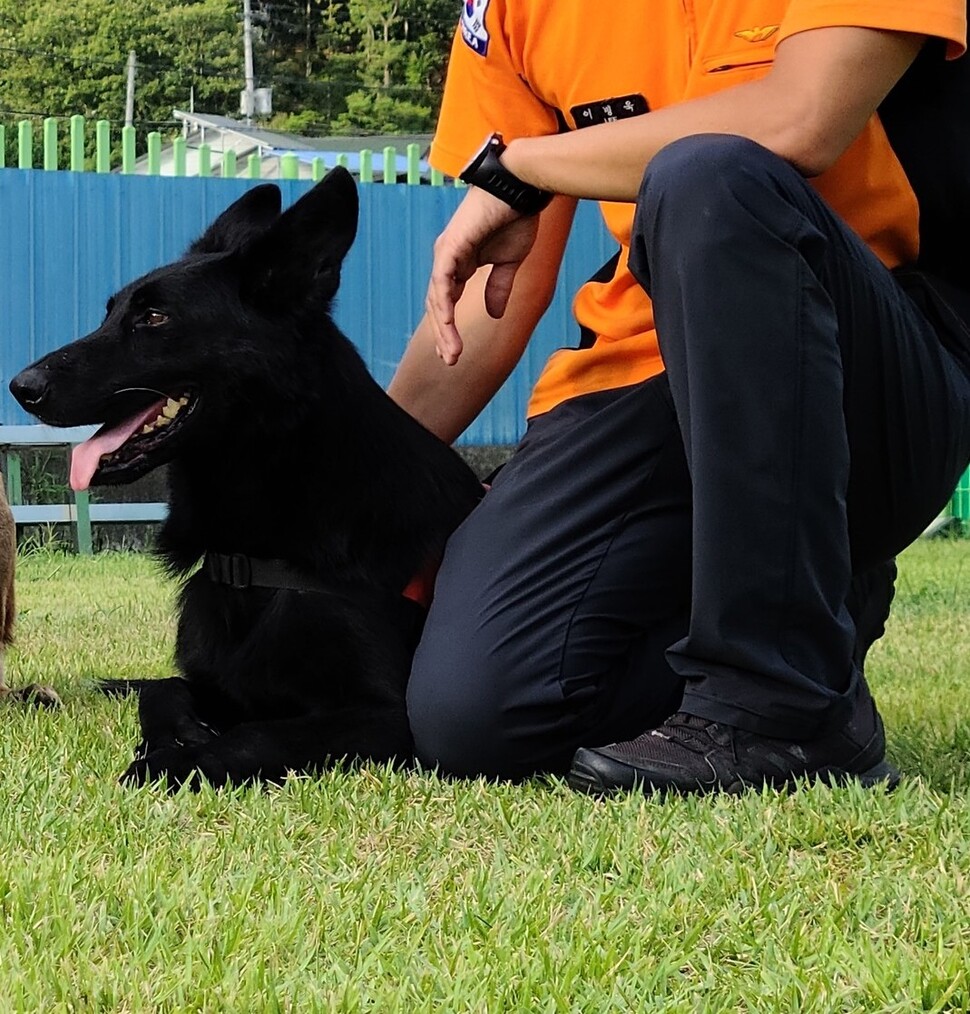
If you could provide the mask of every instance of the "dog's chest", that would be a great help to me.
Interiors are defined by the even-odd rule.
[[[405,686],[416,627],[412,604],[388,610],[376,599],[359,600],[343,595],[255,588],[236,589],[214,584],[198,574],[187,585],[181,601],[176,652],[178,665],[186,679],[224,697],[239,718],[298,717],[314,710],[339,704],[367,683]]]

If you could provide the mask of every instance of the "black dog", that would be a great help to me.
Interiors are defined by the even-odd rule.
[[[165,776],[170,787],[203,778],[214,784],[283,779],[288,771],[307,772],[342,758],[405,762],[413,751],[404,702],[406,681],[424,610],[403,593],[432,574],[448,537],[481,497],[482,486],[459,456],[394,404],[373,380],[352,344],[337,330],[328,313],[357,225],[357,194],[351,175],[338,168],[281,215],[279,190],[274,185],[257,186],[225,211],[180,260],[136,280],[108,301],[106,320],[96,331],[38,360],[14,378],[10,389],[23,407],[50,425],[105,424],[72,460],[72,485],[126,483],[169,462],[170,512],[159,537],[159,554],[173,574],[182,577],[176,657],[181,677],[139,683],[142,742],[124,778],[139,782]],[[272,483],[265,482],[265,465],[272,464]]]

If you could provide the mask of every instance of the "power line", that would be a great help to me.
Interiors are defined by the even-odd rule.
[[[424,94],[426,89],[418,85],[395,84],[387,86],[381,85],[363,85],[359,77],[348,76],[311,78],[270,73],[256,75],[256,80],[261,87],[280,85],[290,85],[308,88],[325,88],[350,86],[361,87],[376,91],[407,91]],[[172,72],[190,76],[194,79],[203,78],[225,80],[227,87],[234,88],[237,76],[233,68],[219,69],[149,61],[137,57],[137,68],[159,74]],[[111,68],[115,75],[120,81],[126,76],[122,61],[117,63],[104,61],[79,60],[67,55],[34,50],[23,50],[12,47],[0,46],[0,53],[15,53],[22,56],[42,58],[47,61],[55,59],[70,66],[74,71],[83,68]]]
[[[25,49],[0,45],[0,53],[12,53],[28,59],[41,59],[45,61],[57,61],[75,70],[85,68],[101,71],[108,68],[120,76],[124,76],[123,61],[119,58],[118,62],[102,59],[78,58],[73,55],[52,50]],[[161,63],[142,57],[137,57],[139,68],[159,73],[174,70],[183,72],[190,70],[199,76],[232,76],[235,66],[227,66],[225,71],[205,68],[193,68],[171,62]]]

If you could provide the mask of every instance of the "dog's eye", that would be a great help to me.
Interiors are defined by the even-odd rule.
[[[162,311],[154,309],[149,309],[143,314],[138,323],[144,326],[151,327],[157,327],[163,325],[169,321],[169,316]]]

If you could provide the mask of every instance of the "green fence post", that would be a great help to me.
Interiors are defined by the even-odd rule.
[[[0,169],[5,168],[6,164],[6,129],[4,125],[0,123]]]
[[[184,177],[186,174],[186,153],[187,147],[185,138],[180,136],[173,141],[173,174],[177,177]]]
[[[70,138],[70,170],[76,172],[84,171],[85,120],[83,116],[76,114],[70,118],[69,134]]]
[[[337,154],[336,159],[336,165],[346,169],[349,167],[349,158],[348,153],[342,152]]]
[[[77,552],[82,555],[91,555],[93,551],[93,546],[90,516],[90,499],[88,491],[79,491],[74,494],[75,502],[75,539]]]
[[[360,183],[373,183],[373,151],[369,149],[364,149],[359,152],[360,166]]]
[[[25,120],[18,123],[18,167],[21,169],[31,169],[33,166],[33,134],[31,122]]]
[[[299,178],[299,164],[297,156],[293,153],[286,153],[280,156],[280,175],[282,179],[289,180],[294,180]]]
[[[970,534],[970,495],[970,469],[968,469],[960,479],[951,501],[950,507],[952,515],[960,520],[964,532]]]
[[[147,135],[147,154],[148,158],[147,167],[148,174],[154,176],[160,175],[161,171],[161,132],[153,131]]]
[[[312,180],[315,182],[319,182],[326,174],[326,167],[325,160],[321,157],[318,156],[313,158],[311,165],[311,170]]]
[[[407,160],[407,184],[414,185],[420,184],[420,146],[415,143],[409,143],[406,150]]]
[[[261,178],[261,158],[259,154],[255,152],[248,156],[247,163],[247,168],[249,179],[257,179]]]
[[[204,143],[199,145],[199,152],[198,173],[199,177],[211,177],[211,145]]]
[[[104,119],[96,121],[96,173],[106,173],[110,172],[110,122]]]
[[[236,178],[237,174],[237,155],[235,151],[231,149],[223,152],[222,165],[222,176],[225,178]]]
[[[130,125],[126,125],[122,127],[122,174],[130,174],[134,173],[136,157],[136,131],[134,127]]]
[[[53,117],[46,117],[43,121],[43,168],[47,171],[58,170],[58,141],[57,120]]]
[[[397,183],[397,178],[396,160],[397,154],[396,148],[389,146],[385,146],[383,150],[383,183],[388,184]]]
[[[6,480],[7,500],[12,505],[19,505],[23,503],[22,490],[22,475],[20,452],[12,448],[6,454]]]
[[[432,166],[430,174],[430,182],[432,186],[442,186],[444,183],[444,175],[442,171]]]

